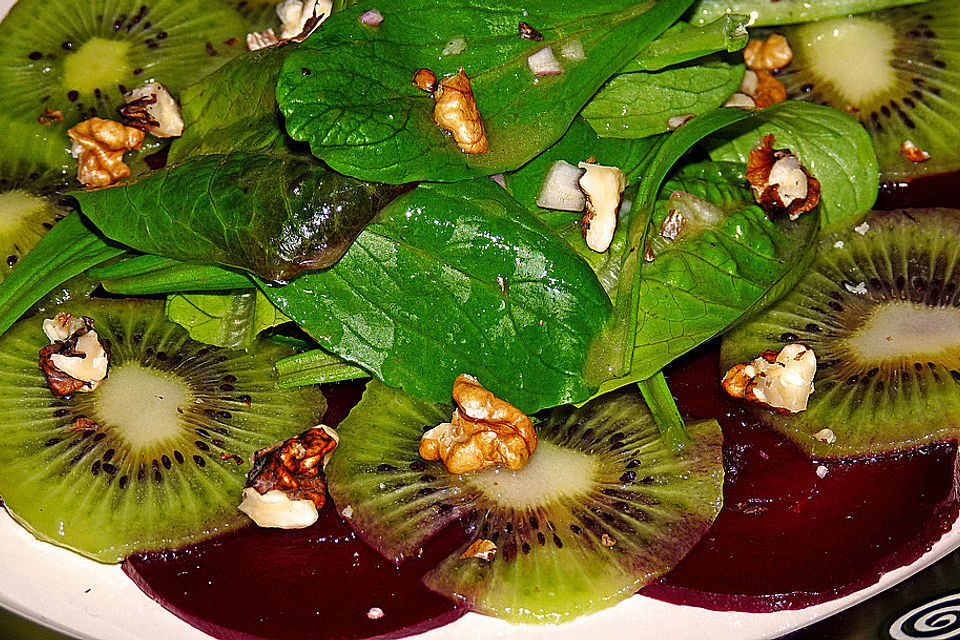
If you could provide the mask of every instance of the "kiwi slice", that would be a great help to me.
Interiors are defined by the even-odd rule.
[[[721,367],[724,371],[735,363],[751,360],[764,350],[782,348],[786,343],[799,342],[812,348],[819,362],[807,410],[786,416],[757,408],[767,423],[816,457],[854,456],[907,449],[960,436],[960,243],[960,210],[924,209],[870,213],[859,226],[825,236],[817,248],[817,258],[804,279],[786,296],[759,317],[724,336],[721,352]],[[830,443],[829,434],[815,435],[829,427],[837,441]]]
[[[424,577],[428,587],[480,611],[516,622],[558,622],[612,605],[673,567],[707,531],[722,505],[721,433],[715,420],[690,425],[693,442],[678,456],[663,444],[651,415],[637,392],[604,395],[579,409],[558,408],[537,425],[539,445],[527,465],[518,472],[498,468],[456,476],[448,473],[440,461],[426,462],[418,456],[418,443],[425,430],[450,419],[452,408],[419,400],[371,381],[360,403],[339,426],[340,444],[327,468],[328,487],[338,509],[360,536],[387,557],[397,562],[418,554],[425,541],[455,519],[462,518],[468,541]],[[464,557],[466,550],[478,540],[491,541],[497,548],[492,558]]]
[[[60,166],[75,166],[67,151],[71,144],[65,132],[79,121],[95,116],[117,119],[116,109],[122,102],[122,93],[153,80],[164,84],[175,94],[186,85],[206,75],[245,48],[246,21],[237,11],[224,4],[199,0],[18,0],[0,26],[0,119],[18,122],[21,130],[15,134],[0,127],[0,141],[6,153],[25,155],[40,153],[48,160],[52,143],[64,151],[58,155]],[[63,113],[62,122],[37,122],[46,110]],[[146,153],[160,144],[148,137]],[[33,144],[23,144],[27,137]]]
[[[42,315],[23,318],[0,339],[0,494],[10,514],[38,537],[104,562],[116,562],[133,552],[173,548],[250,522],[236,509],[253,452],[316,425],[326,406],[317,388],[278,389],[273,363],[290,351],[270,344],[260,344],[255,352],[211,348],[189,339],[184,329],[165,319],[161,302],[128,299],[73,302],[57,310],[93,318],[98,335],[108,344],[111,359],[107,377],[95,391],[57,399],[49,390],[38,366],[38,350],[49,343],[42,330]]]
[[[930,2],[791,27],[782,30],[794,50],[794,59],[778,76],[791,98],[808,100],[845,110],[859,120],[873,137],[883,180],[903,180],[913,176],[951,171],[960,168],[960,155],[954,143],[960,133],[960,6],[955,0],[935,0]],[[914,162],[901,154],[901,146],[908,140],[931,156],[925,162]]]

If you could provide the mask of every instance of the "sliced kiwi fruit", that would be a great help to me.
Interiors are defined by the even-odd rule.
[[[123,93],[148,82],[162,82],[177,96],[179,89],[213,71],[236,53],[245,50],[246,21],[237,11],[224,4],[202,0],[18,0],[0,26],[0,120],[20,122],[20,132],[6,132],[0,126],[0,141],[5,153],[50,155],[49,144],[24,144],[24,137],[34,141],[54,140],[63,151],[58,158],[63,167],[75,164],[66,152],[71,146],[66,131],[79,121],[95,116],[116,119]],[[46,109],[63,114],[63,121],[38,122]],[[145,153],[155,149],[158,143],[148,136]]]
[[[794,52],[793,61],[777,75],[791,98],[807,100],[844,110],[858,119],[873,137],[883,180],[904,180],[917,175],[942,173],[960,168],[960,153],[954,143],[960,134],[960,3],[951,0],[933,1],[866,14],[782,28]],[[901,147],[908,140],[930,157],[924,162],[914,162],[901,154]]]
[[[38,350],[49,343],[42,330],[43,316],[25,317],[0,338],[0,495],[10,514],[38,537],[103,562],[118,562],[130,553],[177,547],[250,522],[237,509],[253,452],[318,424],[326,405],[317,388],[277,389],[273,362],[291,352],[275,345],[260,344],[255,352],[211,348],[189,339],[183,329],[165,319],[161,302],[128,299],[75,302],[56,310],[92,318],[99,336],[107,345],[111,357],[107,378],[92,392],[57,398],[51,393],[38,365]]]
[[[757,408],[764,421],[816,457],[856,456],[909,449],[925,443],[960,437],[960,242],[960,210],[919,209],[870,213],[858,226],[823,237],[817,249],[817,258],[804,279],[786,296],[757,318],[727,334],[722,341],[721,368],[725,371],[735,363],[752,360],[767,349],[779,350],[787,343],[802,343],[813,349],[817,359],[817,370],[807,410],[794,414],[781,414]]]
[[[672,568],[706,532],[722,505],[721,433],[715,420],[690,425],[693,442],[679,456],[667,448],[638,392],[607,394],[578,409],[562,408],[547,414],[537,426],[540,443],[526,466],[518,472],[497,468],[456,476],[447,472],[442,462],[421,460],[417,448],[424,431],[451,418],[451,408],[424,402],[372,381],[359,404],[339,426],[340,444],[326,470],[330,491],[338,510],[365,541],[396,562],[417,554],[427,539],[459,517],[466,530],[468,541],[424,577],[427,586],[479,611],[517,622],[557,622],[610,606]],[[492,558],[473,557],[466,551],[478,540],[490,541],[497,547]]]

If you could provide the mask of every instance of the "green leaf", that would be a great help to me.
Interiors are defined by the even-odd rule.
[[[399,0],[379,8],[385,20],[374,28],[357,20],[367,4],[336,14],[286,59],[276,93],[291,137],[309,142],[314,153],[338,171],[364,179],[395,183],[416,180],[454,181],[518,168],[558,139],[593,93],[612,75],[679,17],[692,0],[665,0],[636,3],[625,0],[601,0],[591,3],[557,3],[550,0],[502,0],[422,2],[418,0]],[[491,149],[483,155],[463,154],[450,136],[433,122],[434,98],[412,84],[413,73],[422,68],[432,69],[439,79],[463,69],[470,81]],[[564,67],[561,75],[537,77],[528,69],[527,57],[548,46]],[[522,20],[544,34],[543,42],[520,38],[517,27]],[[586,59],[564,58],[561,52],[572,43],[580,43]],[[457,42],[460,53],[449,54],[449,43]]]
[[[691,438],[664,376],[661,370],[648,379],[640,381],[638,385],[660,431],[662,439],[673,451],[681,451],[683,447],[691,442]]]
[[[282,146],[287,139],[276,101],[276,84],[281,65],[290,49],[285,47],[269,47],[265,49],[240,54],[215,72],[184,89],[180,98],[182,114],[185,125],[183,135],[173,141],[168,156],[168,165],[176,164],[191,156],[228,153],[234,151],[250,152]]]
[[[852,14],[868,12],[890,7],[916,4],[918,0],[722,0],[699,0],[691,13],[691,22],[696,25],[709,23],[727,14],[743,14],[753,16],[751,26],[764,26],[815,21]]]
[[[235,348],[251,345],[261,331],[290,321],[258,289],[228,293],[190,294],[174,294],[167,297],[165,312],[168,319],[184,327],[194,340],[215,346]]]
[[[325,349],[362,366],[388,384],[433,401],[448,400],[454,379],[463,372],[476,376],[492,392],[528,412],[587,397],[593,390],[582,377],[586,350],[603,325],[610,308],[608,298],[587,265],[559,238],[488,178],[457,184],[424,184],[389,205],[336,265],[326,270],[306,273],[286,286],[263,284],[265,294]]]
[[[622,138],[642,138],[670,131],[669,119],[673,117],[701,115],[719,107],[740,87],[745,69],[742,64],[731,65],[718,60],[699,64],[674,67],[654,72],[625,73],[613,77],[583,109],[582,115],[598,135]]]
[[[32,306],[60,285],[89,268],[123,253],[124,249],[106,241],[90,226],[79,213],[72,213],[56,224],[18,264],[0,286],[0,335],[4,332]]]
[[[106,291],[117,294],[142,296],[146,295],[200,291],[222,291],[234,289],[256,288],[249,276],[244,273],[216,266],[185,262],[151,255],[143,255],[124,259],[113,264],[92,269],[87,272],[90,278],[100,282]]]
[[[620,71],[622,72],[645,71],[656,71],[666,67],[690,61],[720,51],[732,52],[740,50],[747,44],[749,37],[747,29],[750,19],[748,15],[728,14],[702,26],[695,26],[682,22],[677,23],[648,45]]]
[[[109,237],[143,252],[186,261],[218,263],[225,266],[245,269],[269,280],[285,280],[304,270],[326,267],[335,262],[378,211],[404,188],[362,182],[336,174],[312,159],[284,153],[234,153],[193,157],[176,166],[112,188],[74,193],[85,214]]]
[[[351,363],[336,355],[322,349],[314,349],[309,351],[286,358],[277,362],[276,366],[279,377],[278,385],[283,388],[288,387],[327,383],[369,377],[370,373],[360,366]]]
[[[873,206],[877,196],[879,185],[878,163],[869,135],[855,119],[836,109],[801,101],[787,101],[757,112],[756,117],[725,130],[712,139],[710,155],[714,160],[746,163],[749,152],[765,134],[775,134],[774,149],[788,148],[798,155],[802,163],[821,184],[821,216],[823,229],[828,230],[859,217]]]

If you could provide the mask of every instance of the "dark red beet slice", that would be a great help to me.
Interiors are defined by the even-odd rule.
[[[929,207],[960,207],[960,172],[938,174],[916,178],[911,181],[897,182],[889,182],[881,184],[877,201],[875,205],[875,209],[885,209]]]
[[[361,542],[337,515],[331,502],[322,509],[319,522],[308,529],[288,531],[251,528],[178,551],[133,556],[124,563],[124,570],[142,590],[182,619],[214,637],[235,640],[258,638],[285,640],[319,640],[400,637],[442,625],[462,616],[465,610],[422,587],[421,576],[462,543],[462,533],[455,527],[439,535],[420,559],[397,567]],[[335,425],[359,398],[361,385],[337,385],[325,422]],[[377,620],[375,608],[384,614]]]
[[[710,532],[668,576],[641,593],[669,601],[714,609],[762,612],[807,606],[838,597],[874,583],[882,573],[914,561],[950,528],[958,513],[958,502],[953,494],[956,447],[949,443],[898,455],[851,462],[823,462],[827,472],[823,479],[816,474],[819,464],[804,457],[795,447],[758,424],[742,407],[723,397],[716,382],[717,354],[710,351],[689,359],[669,377],[683,412],[693,417],[718,416],[724,431],[725,482],[724,507]]]

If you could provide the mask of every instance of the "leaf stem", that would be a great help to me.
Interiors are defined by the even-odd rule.
[[[662,372],[661,371],[648,378],[637,383],[647,404],[653,415],[664,441],[675,451],[681,451],[683,447],[692,441]]]

